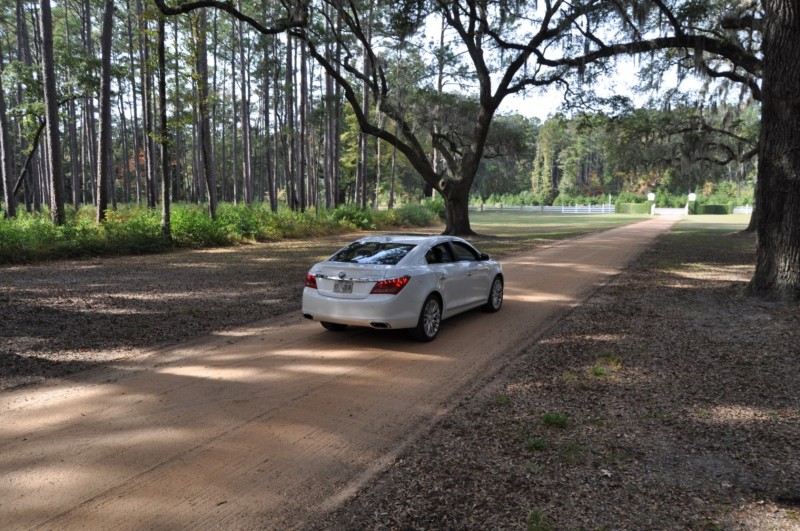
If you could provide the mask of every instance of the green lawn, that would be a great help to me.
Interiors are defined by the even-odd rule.
[[[470,238],[481,250],[497,256],[511,254],[533,246],[592,232],[599,231],[648,219],[650,216],[640,215],[589,214],[583,215],[545,214],[515,211],[490,211],[486,212],[470,212],[471,228],[479,235]]]
[[[650,215],[618,215],[608,214],[586,215],[543,214],[514,211],[490,211],[486,212],[470,212],[471,227],[479,236],[468,238],[483,251],[499,257],[521,251],[530,247],[583,234],[612,228],[649,219]],[[722,235],[740,232],[747,227],[750,215],[693,215],[684,218],[675,225],[671,232],[672,237],[685,236],[686,243],[690,244],[695,239],[690,236],[695,233],[702,240],[699,233],[713,232]],[[731,243],[723,240],[719,245],[728,245]]]

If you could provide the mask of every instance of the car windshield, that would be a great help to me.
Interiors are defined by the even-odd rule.
[[[413,249],[415,245],[406,243],[384,242],[379,242],[369,241],[363,242],[359,241],[350,244],[340,250],[330,258],[330,261],[366,264],[395,265]]]

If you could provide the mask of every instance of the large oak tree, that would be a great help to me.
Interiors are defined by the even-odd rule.
[[[684,0],[560,1],[531,2],[496,0],[407,0],[381,5],[375,29],[363,22],[369,4],[323,0],[283,3],[284,17],[267,25],[223,2],[204,0],[168,7],[163,0],[155,0],[166,14],[184,13],[203,6],[223,9],[263,33],[285,31],[307,43],[309,52],[341,88],[363,131],[390,144],[403,153],[424,181],[445,196],[448,234],[469,234],[468,197],[487,144],[492,123],[505,99],[534,87],[556,83],[566,86],[588,82],[616,56],[635,54],[647,58],[664,51],[667,61],[717,79],[741,84],[763,103],[759,153],[757,208],[758,249],[756,271],[749,289],[754,294],[792,300],[800,300],[800,157],[796,148],[800,135],[800,70],[795,59],[800,48],[800,6],[795,0],[731,1],[696,2]],[[395,84],[388,51],[401,49],[406,42],[419,48],[425,19],[433,15],[441,17],[453,38],[452,47],[458,52],[446,67],[473,105],[454,105],[423,78],[411,86]],[[334,60],[325,51],[332,35],[343,52]],[[363,89],[369,89],[379,114],[364,108]],[[433,165],[432,147],[447,161],[442,171]],[[432,72],[442,64],[432,54]]]
[[[622,54],[652,54],[655,50],[666,51],[675,63],[701,73],[708,78],[732,81],[746,87],[763,106],[759,139],[755,221],[757,236],[756,271],[748,287],[750,294],[776,299],[800,301],[800,148],[800,64],[796,61],[800,50],[800,4],[795,0],[770,0],[743,2],[716,2],[700,3],[681,0],[650,0],[652,1],[614,3],[603,23],[587,20],[583,30],[585,54],[556,57],[538,53],[538,63],[554,67],[567,66],[580,69]],[[622,31],[607,34],[609,19]]]

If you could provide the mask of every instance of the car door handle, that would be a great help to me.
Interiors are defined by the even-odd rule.
[[[445,273],[438,273],[438,278],[441,280],[445,280],[447,278],[447,274]]]

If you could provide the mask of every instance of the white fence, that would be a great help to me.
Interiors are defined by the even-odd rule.
[[[615,208],[614,204],[592,205],[558,206],[524,205],[504,205],[500,204],[490,205],[483,204],[479,205],[470,205],[470,210],[482,212],[485,211],[509,211],[543,213],[574,214],[611,214],[615,213]],[[688,214],[688,206],[679,208],[659,208],[652,204],[651,209],[651,215],[672,216],[680,216]],[[752,214],[753,208],[751,205],[734,207],[733,214]]]
[[[676,217],[686,215],[688,215],[688,207],[676,208],[661,208],[657,207],[653,204],[651,207],[651,215],[658,215],[668,217]]]
[[[495,205],[473,205],[469,207],[471,210],[480,211],[508,211],[546,213],[573,214],[611,214],[615,213],[615,208],[614,204],[594,205],[557,206],[527,205],[506,205],[499,204]]]

